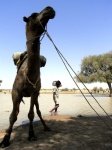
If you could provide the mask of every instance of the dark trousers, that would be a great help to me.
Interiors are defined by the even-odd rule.
[[[55,108],[56,106],[55,111],[56,113],[57,111],[58,106],[59,108],[59,104],[55,104]]]

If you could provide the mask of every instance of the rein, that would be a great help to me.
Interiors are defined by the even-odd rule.
[[[26,45],[30,43],[35,39],[39,38],[42,36],[41,40],[40,38],[40,42],[42,41],[45,35],[47,30],[47,25],[46,27],[46,31],[43,27],[44,31],[44,33],[43,34],[39,36],[37,36],[31,39],[26,42]],[[42,26],[41,23],[40,25]],[[40,21],[39,22],[40,24]],[[32,42],[32,44],[33,44],[33,43]]]
[[[26,74],[27,81],[34,87],[32,88],[36,88],[36,85],[40,78],[39,75],[35,83],[32,83],[29,79],[27,75]]]

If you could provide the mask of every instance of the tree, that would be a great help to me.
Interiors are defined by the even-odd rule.
[[[82,60],[81,69],[81,70],[78,75],[79,79],[76,76],[77,81],[81,82],[80,81],[80,80],[85,83],[99,82],[106,82],[108,85],[110,93],[110,96],[112,96],[112,84],[111,86],[112,80],[112,52],[110,52],[105,54],[99,55],[95,55],[86,57]]]
[[[2,83],[2,80],[0,80],[0,83]],[[0,84],[1,85],[1,84]]]

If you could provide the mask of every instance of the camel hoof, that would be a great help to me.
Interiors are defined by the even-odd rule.
[[[83,116],[79,114],[79,115],[76,116],[79,118],[83,117]]]
[[[9,136],[7,135],[6,134],[3,140],[0,144],[0,147],[3,148],[8,147],[10,144],[9,140]]]
[[[28,141],[36,141],[37,139],[37,137],[35,135],[34,130],[29,130],[29,134]]]
[[[37,139],[37,137],[35,136],[31,136],[33,137],[28,137],[28,141],[36,141]]]
[[[45,127],[44,130],[46,132],[52,131],[48,128],[50,127]]]

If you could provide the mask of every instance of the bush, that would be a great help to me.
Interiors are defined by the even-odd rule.
[[[61,90],[63,91],[69,91],[68,88],[64,88],[64,89]]]

